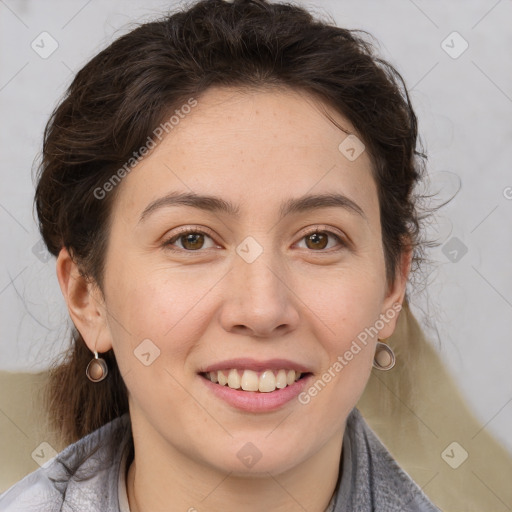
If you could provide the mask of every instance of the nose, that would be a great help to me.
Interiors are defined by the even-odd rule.
[[[283,335],[296,329],[300,318],[297,308],[297,297],[293,290],[293,286],[284,266],[278,264],[275,259],[263,252],[255,261],[249,263],[238,257],[228,275],[226,295],[221,309],[220,320],[222,326],[227,332],[257,337],[266,338],[278,335]]]

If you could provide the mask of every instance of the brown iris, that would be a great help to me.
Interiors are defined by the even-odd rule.
[[[183,247],[190,250],[199,249],[203,246],[204,242],[204,234],[198,233],[189,233],[181,236]]]
[[[306,239],[306,244],[308,248],[317,249],[324,249],[326,246],[328,242],[328,236],[325,234],[316,232],[309,235],[305,237]],[[312,247],[309,246],[308,242],[310,242],[314,243]]]

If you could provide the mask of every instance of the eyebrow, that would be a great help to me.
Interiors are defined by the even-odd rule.
[[[155,200],[146,207],[140,216],[139,223],[145,220],[154,212],[164,207],[181,206],[188,206],[207,211],[216,212],[222,212],[239,219],[240,213],[240,207],[217,196],[209,195],[203,195],[190,192],[183,193],[179,192],[172,192],[165,196]],[[293,213],[300,213],[317,209],[329,207],[336,207],[341,208],[358,215],[367,222],[367,217],[361,207],[351,199],[342,194],[336,193],[326,193],[328,194],[306,195],[301,197],[289,199],[282,203],[279,212],[279,220]]]

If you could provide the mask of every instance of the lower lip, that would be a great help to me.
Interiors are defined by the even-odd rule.
[[[290,385],[272,392],[261,392],[245,391],[237,389],[233,389],[226,385],[222,386],[212,382],[207,378],[200,375],[199,377],[214,394],[235,408],[248,412],[268,412],[278,409],[298,396],[307,385],[313,375],[309,374]]]

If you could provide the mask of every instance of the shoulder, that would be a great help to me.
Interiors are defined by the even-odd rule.
[[[117,485],[120,460],[125,444],[131,441],[131,428],[129,414],[127,413],[70,445],[43,466],[18,482],[0,496],[0,511],[5,512],[56,512],[62,510],[87,510],[92,512],[118,509],[117,496]]]
[[[346,432],[344,438],[342,458],[343,469],[340,492],[340,501],[353,501],[355,508],[346,510],[375,510],[385,512],[439,512],[438,508],[432,503],[421,489],[399,465],[368,425],[357,408],[354,408],[347,419]],[[344,510],[341,502],[339,507],[335,508],[336,512]],[[350,482],[344,477],[345,470],[349,473]],[[354,488],[349,490],[349,482]]]

